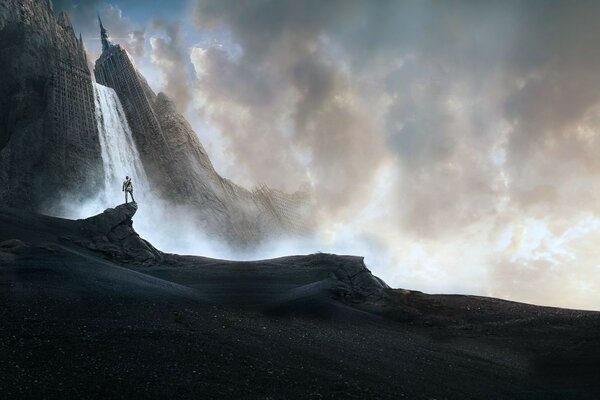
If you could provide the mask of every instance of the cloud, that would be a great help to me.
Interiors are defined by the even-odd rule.
[[[348,252],[370,252],[366,259],[384,263],[371,267],[393,285],[433,291],[457,291],[500,296],[540,303],[587,307],[600,302],[595,231],[590,231],[567,242],[557,239],[599,214],[600,130],[600,48],[596,44],[600,29],[595,19],[600,12],[600,3],[593,1],[447,1],[410,0],[369,2],[350,0],[313,1],[269,0],[239,2],[232,0],[195,0],[195,33],[184,20],[176,23],[157,21],[147,27],[134,26],[117,8],[102,1],[80,2],[64,0],[56,2],[70,10],[76,29],[97,41],[96,10],[112,20],[110,33],[145,65],[159,68],[165,92],[175,99],[179,111],[192,113],[201,139],[210,136],[220,151],[209,151],[225,176],[248,187],[263,183],[290,191],[308,186],[316,199],[320,236],[332,242],[344,241]],[[145,38],[150,36],[151,54],[144,53]],[[552,260],[539,256],[553,253]],[[539,289],[527,287],[537,281]]]
[[[228,156],[236,160],[225,174],[249,185],[261,181],[289,189],[302,180],[310,182],[325,220],[322,230],[333,224],[350,224],[358,211],[369,207],[379,189],[375,179],[385,168],[392,168],[397,176],[383,196],[382,212],[360,226],[365,234],[384,244],[397,267],[412,270],[398,275],[428,287],[439,287],[416,272],[420,267],[441,273],[459,267],[455,258],[469,264],[461,278],[480,276],[478,293],[497,294],[533,301],[542,295],[524,295],[525,287],[507,291],[512,276],[521,274],[525,258],[510,260],[492,250],[503,231],[532,219],[542,220],[552,235],[577,225],[585,213],[597,214],[598,172],[600,89],[596,73],[600,66],[600,51],[595,44],[600,28],[593,19],[600,11],[600,3],[588,1],[572,4],[554,1],[509,2],[359,1],[302,2],[290,1],[259,1],[237,2],[198,0],[196,11],[198,30],[230,39],[219,44],[199,45],[192,49],[192,60],[199,80],[195,93],[202,115],[220,130]],[[546,259],[527,278],[554,275],[548,285],[557,291],[543,300],[552,304],[576,286],[557,287],[560,279],[579,281],[594,269],[564,259],[565,270],[549,273]],[[589,256],[589,235],[580,236],[573,251],[576,261]],[[412,254],[427,254],[434,262],[418,262],[398,253],[400,248]],[[462,251],[449,252],[449,242]],[[473,246],[461,243],[476,236]],[[588,304],[583,296],[579,296],[577,305]]]
[[[175,22],[171,23],[156,19],[152,23],[153,31],[165,34],[152,36],[150,42],[152,48],[151,57],[152,63],[156,65],[162,73],[165,81],[164,90],[173,100],[180,112],[186,112],[187,108],[191,101],[190,83],[190,79],[192,75],[189,52],[185,48],[182,29],[180,23]]]
[[[81,32],[88,51],[90,61],[94,61],[100,55],[101,49],[100,36],[97,18],[100,16],[112,39],[123,47],[136,58],[141,58],[145,56],[146,27],[137,27],[128,17],[124,16],[121,8],[104,0],[55,0],[53,3],[55,12],[66,11],[69,16],[76,32]]]
[[[320,36],[322,27],[336,14],[335,2],[312,9],[300,4],[247,3],[235,12],[228,13],[229,5],[225,3],[201,5],[199,14],[209,25],[223,23],[219,18],[224,13],[242,50],[241,55],[230,54],[224,46],[217,44],[192,49],[192,59],[198,78],[198,91],[206,117],[218,125],[228,145],[230,154],[243,169],[224,172],[249,186],[261,182],[294,191],[303,183],[309,184],[324,213],[331,217],[346,212],[364,202],[369,195],[369,187],[377,171],[385,162],[384,140],[359,90],[348,73],[340,69],[338,64],[328,53],[326,39]],[[357,186],[365,189],[356,192]]]
[[[127,42],[129,47],[129,52],[136,58],[142,58],[145,56],[146,28],[144,28],[140,29],[136,29],[129,33],[128,40]]]

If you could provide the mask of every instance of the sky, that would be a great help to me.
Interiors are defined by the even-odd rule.
[[[600,106],[599,1],[463,1],[245,0],[180,0],[170,1],[54,0],[55,9],[68,11],[76,31],[82,33],[91,63],[98,57],[100,45],[96,14],[100,15],[113,40],[127,49],[154,90],[166,93],[191,123],[220,174],[248,188],[262,184],[289,191],[308,190],[315,199],[320,251],[332,248],[364,255],[370,269],[392,286],[438,293],[469,293],[553,306],[600,310]]]

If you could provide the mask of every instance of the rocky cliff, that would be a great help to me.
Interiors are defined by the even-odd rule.
[[[125,262],[130,262],[136,265],[141,264],[148,265],[162,260],[162,254],[149,243],[140,237],[133,228],[132,218],[137,210],[137,203],[129,203],[120,205],[106,210],[101,214],[77,221],[81,231],[83,238],[76,240],[76,243],[85,247],[90,250],[97,251],[112,259]]]
[[[94,73],[98,82],[114,89],[123,105],[131,130],[151,185],[165,199],[178,205],[188,205],[198,226],[204,231],[237,246],[248,246],[272,236],[277,237],[287,234],[301,234],[308,231],[309,199],[305,193],[288,194],[263,186],[251,192],[221,177],[215,170],[197,135],[183,116],[177,112],[172,101],[163,93],[155,94],[139,71],[135,67],[129,54],[118,44],[112,42],[104,26],[100,23],[103,52],[95,64]]]
[[[250,191],[220,176],[215,170],[206,152],[192,128],[182,115],[177,112],[172,101],[163,92],[156,95],[146,86],[153,109],[157,117],[171,153],[178,162],[173,168],[173,175],[181,178],[176,184],[174,202],[192,204],[198,213],[198,219],[206,230],[218,234],[228,241],[243,245],[254,244],[269,237],[276,237],[287,234],[300,234],[308,232],[309,198],[307,194],[299,192],[292,194],[285,193],[263,186]]]
[[[95,116],[93,87],[82,40],[77,38],[67,15],[63,13],[56,14],[47,0],[5,0],[0,3],[0,101],[0,202],[7,206],[57,214],[69,214],[60,208],[66,204],[72,205],[95,196],[105,188],[102,153]],[[262,186],[254,190],[247,190],[220,176],[215,170],[197,135],[164,93],[155,94],[135,67],[126,51],[109,40],[107,32],[103,28],[102,37],[104,50],[95,67],[95,76],[99,83],[114,88],[122,104],[153,193],[165,203],[186,207],[190,218],[206,233],[238,247],[251,246],[270,237],[303,234],[309,230],[310,201],[305,193],[288,194]]]
[[[306,280],[309,284],[287,294],[284,300],[288,301],[316,291],[325,290],[334,298],[347,302],[355,302],[376,301],[386,297],[385,291],[390,287],[379,278],[373,275],[365,265],[363,257],[351,256],[341,256],[333,254],[318,253],[313,255],[285,257],[268,261],[264,260],[256,263],[245,263],[249,265],[255,264],[260,268],[265,268],[272,272],[277,269],[288,271],[291,264],[296,270],[302,272],[294,278],[293,273],[289,272],[289,280]],[[130,203],[107,209],[102,213],[85,219],[77,220],[74,230],[78,233],[74,237],[68,236],[63,239],[92,251],[101,253],[108,259],[131,265],[156,266],[163,264],[182,267],[190,265],[195,269],[206,262],[205,258],[162,253],[137,234],[133,227],[133,218],[138,208],[137,203]]]
[[[96,192],[102,180],[102,164],[94,114],[92,84],[82,40],[77,38],[66,14],[54,14],[49,2],[37,0],[2,0],[0,4],[0,98],[0,201],[5,205],[41,211],[60,198],[69,196],[74,200],[86,198]]]

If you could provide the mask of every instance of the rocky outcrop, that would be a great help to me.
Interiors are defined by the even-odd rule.
[[[87,198],[97,191],[102,181],[102,166],[100,149],[94,116],[92,84],[82,40],[77,38],[66,14],[55,15],[48,2],[41,0],[2,0],[0,4],[0,105],[0,201],[3,205],[39,211],[48,211],[47,206],[68,195],[74,200]]]
[[[333,281],[333,283],[330,289],[335,298],[349,302],[379,301],[386,296],[386,289],[390,288],[383,280],[372,274],[365,264],[363,257],[341,256],[331,254],[326,256],[332,259],[329,261],[340,265],[330,275]]]
[[[109,208],[102,213],[89,218],[77,221],[84,239],[78,239],[76,243],[91,250],[100,252],[112,260],[129,263],[136,265],[147,265],[155,263],[163,258],[162,254],[149,243],[140,237],[133,228],[132,218],[137,210],[137,203],[130,203],[120,205],[114,208]]]

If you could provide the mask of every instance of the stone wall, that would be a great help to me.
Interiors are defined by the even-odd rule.
[[[102,182],[102,163],[94,112],[92,82],[82,41],[77,38],[66,14],[55,15],[47,0],[1,0],[0,5],[0,120],[0,203],[10,206],[46,212],[51,209],[57,213],[56,204],[67,198],[72,201],[83,200],[97,192]]]

